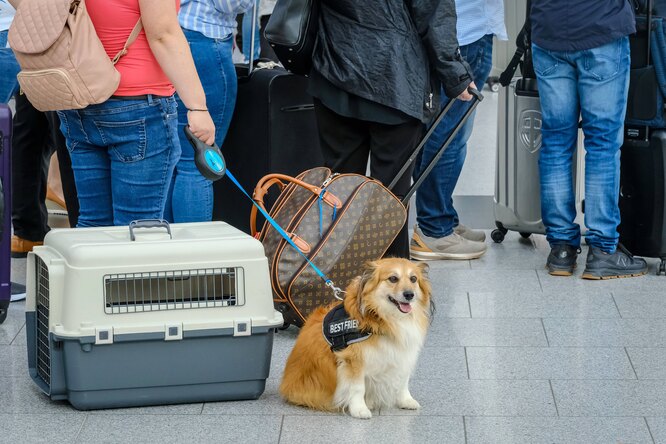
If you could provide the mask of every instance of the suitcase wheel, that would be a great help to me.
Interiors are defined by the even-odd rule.
[[[503,242],[504,238],[505,238],[506,230],[494,229],[491,233],[491,238],[495,243],[499,243]]]
[[[658,268],[657,275],[661,275],[663,273],[666,277],[666,258],[661,258],[661,260]]]
[[[286,322],[281,326],[277,328],[279,329],[277,330],[285,330],[289,328],[290,324]]]
[[[522,238],[527,239],[531,236],[531,233],[523,232],[521,232],[519,233]]]

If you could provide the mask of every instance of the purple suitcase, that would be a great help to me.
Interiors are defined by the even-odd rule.
[[[11,296],[11,289],[10,272],[11,268],[10,255],[11,231],[11,195],[10,190],[11,178],[10,174],[11,168],[11,142],[12,121],[11,112],[6,104],[0,104],[0,324],[5,320]]]

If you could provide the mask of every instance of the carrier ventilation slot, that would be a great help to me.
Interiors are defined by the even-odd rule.
[[[36,341],[37,363],[37,372],[39,377],[50,387],[51,377],[51,368],[49,332],[49,310],[50,306],[49,299],[49,274],[47,266],[39,256],[35,256],[36,266]]]
[[[243,285],[244,281],[243,268],[215,268],[211,269],[203,269],[117,274],[104,275],[105,299],[105,313],[109,314],[130,313],[169,310],[221,307],[244,305]]]

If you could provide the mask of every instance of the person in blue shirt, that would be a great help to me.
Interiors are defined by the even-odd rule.
[[[412,259],[425,260],[450,259],[467,260],[477,258],[483,255],[486,249],[484,232],[473,230],[461,224],[453,204],[452,195],[460,175],[465,160],[468,140],[472,133],[474,116],[472,115],[456,136],[429,175],[423,182],[416,195],[417,224],[410,245],[410,255]],[[504,8],[502,0],[456,0],[457,26],[457,34],[462,56],[470,65],[475,83],[480,87],[486,82],[492,67],[493,38],[507,39],[504,21]],[[418,177],[427,166],[470,105],[464,102],[459,101],[454,103],[451,109],[435,130],[417,159],[414,171],[414,177]]]
[[[567,276],[573,275],[581,239],[580,226],[574,222],[576,212],[572,173],[572,158],[577,145],[579,118],[585,137],[585,211],[586,237],[589,248],[583,279],[601,279],[637,276],[647,273],[647,264],[643,259],[635,258],[622,247],[618,247],[620,158],[629,81],[630,51],[628,35],[635,32],[635,18],[630,0],[533,0],[531,9],[533,62],[537,78],[542,110],[542,146],[539,159],[542,217],[551,251],[546,262],[550,275]]]
[[[237,91],[237,77],[232,59],[233,41],[233,33],[236,27],[236,15],[252,6],[254,0],[182,0],[179,15],[179,21],[190,47],[197,71],[206,95],[206,105],[215,125],[216,132],[215,141],[221,148],[229,127],[235,106]],[[212,182],[201,175],[194,162],[194,149],[187,140],[183,130],[187,122],[187,109],[178,98],[179,135],[182,152],[180,160],[177,164],[166,204],[164,218],[172,222],[212,221],[213,201],[213,193]]]

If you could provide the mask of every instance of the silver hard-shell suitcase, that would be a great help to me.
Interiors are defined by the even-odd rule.
[[[538,161],[542,142],[541,130],[542,118],[536,79],[522,78],[510,83],[507,87],[500,90],[499,97],[498,124],[498,146],[496,158],[496,179],[494,201],[494,210],[496,229],[492,231],[491,238],[498,243],[502,242],[508,230],[519,232],[523,238],[527,238],[532,234],[546,234],[541,215],[540,182]],[[580,219],[584,208],[584,180],[577,180],[577,171],[583,177],[584,156],[582,156],[582,139],[579,135],[577,151],[574,155],[573,169],[574,185],[576,192],[576,205]]]

